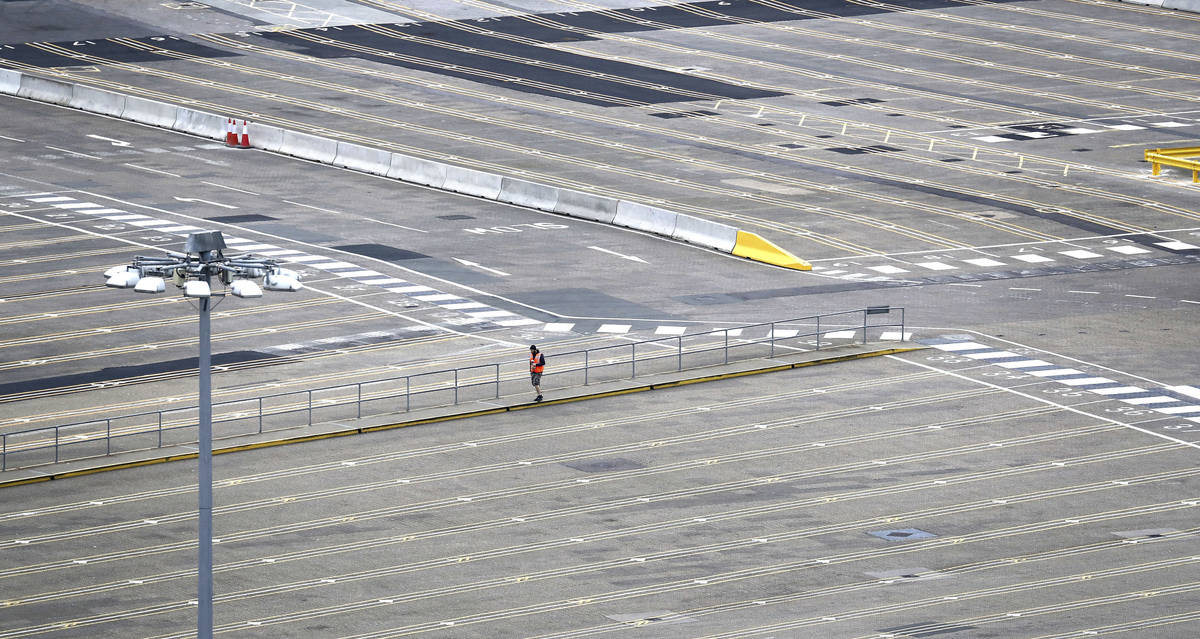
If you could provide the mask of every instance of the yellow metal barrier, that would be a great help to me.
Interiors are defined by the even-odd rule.
[[[1200,157],[1200,147],[1178,147],[1174,148],[1146,149],[1144,153],[1144,159],[1152,163],[1152,174],[1156,176],[1160,175],[1160,168],[1162,164],[1192,171],[1192,181],[1200,184],[1200,160],[1188,159],[1192,157]]]

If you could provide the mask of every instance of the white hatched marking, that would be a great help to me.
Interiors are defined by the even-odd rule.
[[[186,231],[195,231],[202,230],[200,227],[184,225],[175,226],[161,227],[154,229],[163,232],[167,232],[174,233]]]
[[[391,292],[402,293],[412,293],[430,291],[435,290],[430,287],[421,285],[412,285],[414,286],[400,287],[393,287],[385,289]]]
[[[61,196],[54,196],[50,197],[26,198],[30,201],[39,203],[60,202],[71,201],[75,199],[71,197]]]
[[[151,226],[175,225],[175,223],[166,220],[148,219],[149,220],[130,221],[129,224],[140,227],[153,227]]]
[[[736,329],[728,329],[722,332],[731,337],[738,337],[742,335],[743,329],[738,328]]]
[[[891,265],[882,265],[878,266],[872,266],[867,268],[885,274],[896,274],[909,272],[908,270]]]
[[[1014,357],[1018,357],[1017,354],[1006,351],[995,351],[997,352],[979,353],[965,353],[964,356],[974,359],[998,359]]]
[[[687,328],[683,326],[658,326],[655,331],[655,334],[664,335],[683,335]]]
[[[474,312],[467,312],[471,317],[480,318],[509,317],[516,315],[511,312],[502,310],[490,310],[492,311]]]
[[[1167,414],[1177,414],[1200,413],[1200,406],[1180,406],[1176,407],[1153,408],[1155,411]]]
[[[598,333],[614,333],[621,334],[626,333],[631,329],[631,325],[603,324],[597,330]]]
[[[498,321],[494,323],[500,326],[510,327],[517,326],[528,326],[541,323],[540,321],[528,318],[518,318],[518,319]]]
[[[339,273],[340,276],[350,278],[359,278],[377,276],[382,274],[369,270],[359,270],[345,273]]]
[[[1083,378],[1060,380],[1056,380],[1060,383],[1071,386],[1082,386],[1112,383],[1116,381],[1107,378],[1095,377],[1089,377],[1087,378]]]
[[[1032,254],[1019,254],[1010,256],[1011,258],[1030,263],[1036,263],[1053,262],[1053,259],[1042,255]]]
[[[129,214],[125,215],[106,216],[105,219],[117,221],[123,221],[139,219],[149,219],[148,216],[141,215],[137,214]]]
[[[851,339],[855,337],[858,331],[854,330],[844,330],[842,331],[837,331],[825,333],[822,337],[826,339]]]
[[[1002,137],[998,136],[990,136],[983,136],[975,137],[974,139],[985,142],[993,143],[1002,142],[1007,142],[1014,141],[1009,138]]]
[[[85,202],[78,202],[74,203],[69,203],[53,204],[53,206],[57,208],[68,209],[101,208],[101,205]]]
[[[932,270],[955,270],[957,267],[941,262],[920,262],[916,265]]]
[[[1162,128],[1172,128],[1189,126],[1188,123],[1179,122],[1175,121],[1168,121],[1164,122],[1160,122],[1150,123],[1151,126]]]
[[[1002,367],[1013,369],[1031,368],[1050,365],[1050,363],[1040,360],[1033,359],[1014,362],[996,362],[995,364]]]
[[[396,278],[383,278],[381,279],[377,279],[361,280],[361,283],[372,285],[404,284],[409,282],[405,280]],[[344,274],[348,276],[350,274]]]
[[[354,268],[358,268],[358,265],[342,261],[329,261],[331,262],[312,263],[307,265],[313,268],[317,268],[323,270]]]
[[[267,251],[262,253],[262,255],[270,257],[287,256],[297,255],[300,254],[300,251],[293,249],[278,249],[280,250]]]
[[[253,244],[242,245],[231,247],[239,251],[252,251],[278,248],[277,246],[268,244],[258,243],[251,243]]]
[[[464,298],[453,294],[439,293],[414,296],[414,299],[431,302],[454,300],[460,300]]]
[[[1100,257],[1103,255],[1086,250],[1078,249],[1076,250],[1060,251],[1060,254],[1079,259],[1088,259]]]
[[[125,213],[126,211],[119,209],[107,208],[102,209],[91,209],[81,212],[91,215],[96,215],[118,213]]]
[[[1171,241],[1167,242],[1159,242],[1154,244],[1172,250],[1183,250],[1196,249],[1200,247],[1180,241]]]
[[[1088,389],[1093,393],[1104,395],[1112,395],[1145,392],[1145,389],[1129,386],[1123,386],[1119,387],[1115,387],[1099,389]]]
[[[799,334],[799,330],[793,329],[776,329],[772,331],[771,336],[776,339],[784,339],[794,337]]]
[[[1200,388],[1184,385],[1172,386],[1166,387],[1167,390],[1185,395],[1193,398],[1200,399]]]
[[[1103,125],[1109,128],[1116,130],[1123,130],[1127,131],[1136,130],[1141,130],[1146,127],[1128,124],[1120,124],[1118,125]]]
[[[951,342],[953,343],[935,344],[934,347],[946,351],[957,351],[981,349],[990,347],[983,344],[972,342]]]
[[[287,258],[291,261],[304,263],[319,262],[325,262],[330,261],[330,258],[326,256],[319,256],[300,254]]]
[[[1137,254],[1148,253],[1148,250],[1139,247],[1126,245],[1122,245],[1122,246],[1106,247],[1108,250],[1119,253],[1128,255]]]
[[[470,301],[472,302],[467,302],[443,305],[442,308],[456,310],[474,308],[487,308],[487,305],[479,302]]]
[[[1165,396],[1152,396],[1150,397],[1131,398],[1121,399],[1120,401],[1131,404],[1140,405],[1159,403],[1166,403],[1179,401],[1173,398]]]
[[[1003,266],[1005,263],[988,258],[973,258],[962,260],[964,262],[979,266]]]
[[[911,339],[912,332],[886,331],[881,333],[880,340],[885,341],[902,341]]]
[[[1084,372],[1068,368],[1061,368],[1059,369],[1053,369],[1041,371],[1030,371],[1029,374],[1039,377],[1052,377],[1068,375],[1076,375]]]
[[[569,332],[574,327],[575,323],[546,323],[542,330],[548,332]]]
[[[1092,129],[1077,127],[1073,128],[1064,129],[1063,132],[1076,135],[1081,134],[1096,133],[1101,131],[1096,129]]]

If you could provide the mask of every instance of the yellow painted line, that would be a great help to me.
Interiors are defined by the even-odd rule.
[[[733,255],[765,263],[792,269],[808,271],[812,269],[811,264],[799,258],[782,248],[754,233],[738,230],[736,242],[732,252]]]
[[[814,360],[747,370],[731,372],[602,392],[540,402],[484,409],[381,425],[226,447],[212,450],[217,455],[268,448],[402,428],[522,410],[557,404],[562,404],[684,386],[694,384],[842,362],[914,351],[926,348],[921,347],[900,347],[869,352],[835,356]],[[55,480],[176,461],[196,459],[199,453],[184,453],[131,462],[126,462],[85,469],[16,480],[0,481],[0,489]]]

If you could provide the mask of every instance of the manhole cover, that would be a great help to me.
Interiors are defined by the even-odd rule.
[[[869,534],[883,539],[892,540],[909,540],[935,538],[935,534],[913,528],[905,529],[883,530],[877,531],[870,531]]]

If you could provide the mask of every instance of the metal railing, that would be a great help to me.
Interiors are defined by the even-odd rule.
[[[651,339],[566,352],[548,353],[543,387],[553,378],[553,388],[571,387],[762,358],[877,338],[890,329],[904,336],[904,309],[883,306]],[[323,423],[461,404],[532,391],[524,357],[506,361],[213,403],[212,419],[215,439],[291,429]],[[12,469],[196,442],[199,406],[187,406],[0,434],[0,471]]]

